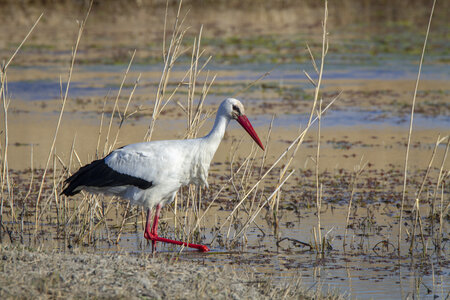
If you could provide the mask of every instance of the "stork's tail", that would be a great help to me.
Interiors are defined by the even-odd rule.
[[[89,164],[82,167],[75,173],[63,182],[67,185],[61,193],[62,194],[68,196],[72,196],[77,194],[81,191],[83,186],[88,186],[93,176],[98,173],[98,169],[99,165],[104,163],[102,158],[102,160],[95,160]]]

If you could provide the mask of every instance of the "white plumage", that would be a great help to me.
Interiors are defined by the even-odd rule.
[[[182,140],[155,141],[132,144],[113,151],[103,159],[95,161],[83,167],[66,180],[67,186],[62,193],[70,197],[82,190],[94,193],[112,194],[130,200],[132,204],[141,205],[148,208],[147,226],[144,236],[153,241],[153,245],[158,241],[180,244],[184,244],[189,247],[198,246],[203,248],[193,247],[205,251],[209,250],[205,246],[189,244],[157,237],[157,226],[160,210],[162,206],[172,201],[180,187],[191,184],[207,187],[208,170],[212,159],[223,137],[230,120],[235,119],[242,125],[263,150],[264,148],[256,133],[244,113],[244,108],[240,101],[231,97],[222,102],[217,112],[215,123],[209,134],[201,138]],[[149,225],[150,211],[155,205],[157,207],[154,223],[151,230]]]

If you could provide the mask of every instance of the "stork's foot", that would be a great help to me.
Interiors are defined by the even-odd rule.
[[[156,253],[156,242],[157,242],[156,238],[158,237],[157,234],[150,233],[146,232],[144,232],[144,236],[147,240],[151,240],[152,244],[152,253]]]
[[[198,250],[202,252],[209,252],[210,250],[207,246],[203,245],[197,245],[199,246]]]
[[[169,239],[163,238],[149,232],[145,231],[144,236],[147,240],[151,240],[152,242],[152,248],[153,252],[156,251],[156,242],[161,242],[179,245],[183,245],[183,246],[196,249],[202,252],[207,252],[211,250],[207,247],[208,246],[203,245],[188,243]]]

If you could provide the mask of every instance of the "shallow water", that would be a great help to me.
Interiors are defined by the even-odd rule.
[[[8,83],[8,87],[11,91],[10,95],[12,98],[16,98],[28,101],[36,101],[60,99],[61,94],[60,90],[65,91],[67,83],[60,85],[60,83],[46,80],[35,80],[31,81],[14,81]],[[72,98],[99,96],[107,94],[110,89],[106,87],[94,87],[86,86],[80,82],[72,82],[70,85],[70,90]],[[117,87],[112,91],[116,91]]]
[[[228,84],[232,86],[236,84],[249,83],[258,79],[266,72],[271,72],[260,82],[277,82],[282,86],[284,81],[289,82],[294,82],[298,88],[311,88],[310,83],[306,81],[302,70],[306,70],[314,80],[316,75],[309,63],[301,64],[286,64],[282,65],[260,64],[245,64],[238,66],[227,67],[215,65],[210,66],[211,72],[218,74],[215,82]],[[416,61],[397,59],[378,64],[369,63],[365,64],[345,62],[338,59],[332,60],[326,67],[323,79],[352,80],[415,80],[417,76],[418,66]],[[77,67],[77,72],[83,81],[72,80],[69,94],[71,98],[105,96],[109,92],[113,95],[118,91],[121,77],[127,65],[89,65]],[[9,73],[22,71],[52,74],[53,80],[29,80],[23,81],[17,80],[9,81],[8,86],[12,98],[30,101],[56,99],[60,99],[60,87],[59,78],[54,74],[63,74],[64,70],[39,66],[37,67],[12,67]],[[143,77],[136,91],[137,95],[151,95],[148,85],[155,86],[158,82],[158,78],[162,65],[133,65],[129,76],[128,85],[123,88],[123,95],[127,95],[130,91],[135,78],[137,74],[149,72],[151,76]],[[422,67],[421,80],[450,80],[450,71],[446,64],[433,64]],[[215,104],[221,101],[225,96],[217,95],[213,84],[207,104]],[[174,72],[184,73],[185,67],[174,67]],[[63,83],[63,91],[66,85]],[[445,86],[441,88],[446,91]]]
[[[182,252],[180,259],[190,261],[194,260],[207,265],[220,265],[229,264],[244,269],[250,267],[258,272],[259,276],[271,276],[277,281],[285,282],[301,275],[303,287],[312,289],[337,290],[352,299],[402,299],[410,297],[426,299],[445,298],[450,289],[449,262],[446,258],[446,251],[437,254],[430,246],[430,254],[425,258],[397,257],[393,247],[383,248],[378,243],[387,239],[391,244],[396,244],[396,223],[391,214],[395,215],[398,209],[389,205],[374,205],[369,208],[374,211],[376,222],[381,228],[364,233],[359,229],[349,229],[346,250],[343,249],[343,240],[346,224],[346,207],[338,205],[328,206],[321,214],[322,234],[326,234],[331,240],[331,248],[321,255],[288,241],[281,242],[278,246],[274,237],[264,218],[259,217],[255,220],[260,229],[254,226],[249,229],[246,235],[246,246],[232,251],[219,247],[213,247],[211,252],[203,254],[187,249]],[[278,240],[287,237],[304,242],[310,242],[312,238],[312,228],[317,226],[316,210],[302,208],[300,213],[282,210],[281,225]],[[151,247],[143,240],[141,232],[124,234],[118,246],[111,247],[99,245],[99,251],[123,251],[132,253],[151,252]],[[176,247],[159,244],[159,252],[168,254],[181,250]],[[208,215],[223,220],[229,212],[213,209]],[[359,208],[352,222],[367,217],[367,208]],[[203,240],[206,244],[212,239],[212,235],[206,233]],[[166,217],[164,222],[171,222],[171,217]],[[406,248],[410,245],[405,243],[401,246]],[[262,235],[261,228],[267,235]]]
[[[321,125],[325,128],[338,126],[345,127],[350,127],[357,126],[363,128],[370,128],[378,131],[384,127],[396,127],[405,129],[409,128],[410,116],[396,116],[384,111],[352,110],[332,110],[324,115]],[[419,113],[414,115],[414,124],[415,128],[428,129],[445,130],[450,128],[450,116],[427,116]],[[274,117],[273,127],[293,127],[306,126],[310,114],[289,114]],[[271,122],[272,116],[268,115],[259,115],[253,118],[252,123],[255,126],[264,126]]]

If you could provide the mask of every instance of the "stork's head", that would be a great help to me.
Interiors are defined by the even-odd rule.
[[[259,146],[264,150],[264,147],[257,134],[250,122],[244,113],[244,107],[242,103],[238,100],[233,98],[228,98],[222,102],[219,108],[219,112],[223,113],[227,118],[236,120],[248,133]]]

